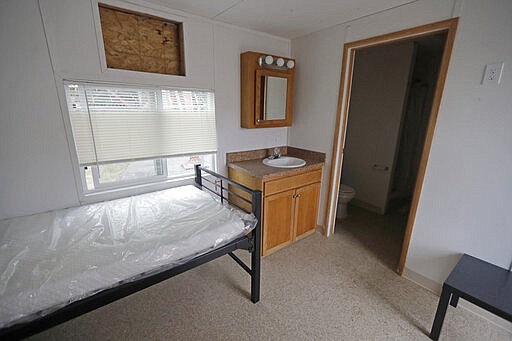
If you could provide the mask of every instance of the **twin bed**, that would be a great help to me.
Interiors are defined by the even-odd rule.
[[[209,170],[196,166],[195,186],[186,186],[105,202],[0,221],[0,338],[23,338],[54,326],[162,281],[226,254],[232,257],[251,277],[251,301],[255,303],[259,300],[260,281],[261,193],[245,187]],[[238,249],[245,249],[251,253],[251,265],[247,265],[232,252]],[[246,212],[235,202],[251,204],[252,212]],[[232,186],[244,192],[242,196],[231,191]]]

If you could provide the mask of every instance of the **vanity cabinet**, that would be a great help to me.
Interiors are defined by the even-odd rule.
[[[316,230],[318,213],[322,168],[282,175],[270,178],[259,179],[237,169],[228,168],[229,178],[242,184],[254,190],[261,190],[263,195],[262,216],[262,255],[265,256],[299,239],[309,235]],[[242,195],[236,188],[231,188],[232,192]],[[243,203],[239,202],[240,207],[244,207]]]
[[[295,63],[294,59],[250,51],[241,54],[241,127],[246,128],[262,128],[292,126],[293,101],[293,95],[295,68]]]
[[[316,228],[317,224],[318,209],[321,177],[321,170],[318,170],[297,175],[266,182],[264,188],[263,213],[263,255],[266,255],[314,232]]]
[[[317,224],[320,189],[320,181],[312,184],[296,189],[295,225],[295,232],[294,234],[296,239],[303,237],[316,230]]]
[[[293,239],[293,211],[295,200],[295,190],[291,190],[264,197],[263,206],[265,207],[263,217],[263,225],[267,227],[262,239],[263,243],[263,256],[273,249],[285,246],[291,243]]]

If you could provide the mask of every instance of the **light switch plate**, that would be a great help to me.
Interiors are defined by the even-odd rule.
[[[482,84],[486,85],[487,84],[500,84],[504,64],[502,61],[501,63],[489,64],[486,65],[484,75],[482,82]]]

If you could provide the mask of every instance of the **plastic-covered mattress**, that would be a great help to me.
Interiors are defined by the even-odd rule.
[[[248,233],[256,225],[256,217],[224,206],[207,193],[191,185],[177,188],[94,204],[0,221],[0,329],[15,323],[27,321],[55,310],[72,302],[91,295],[120,283],[139,279],[165,269],[174,267]]]

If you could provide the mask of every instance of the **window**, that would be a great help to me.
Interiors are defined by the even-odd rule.
[[[75,145],[85,193],[185,178],[193,175],[195,164],[200,163],[209,168],[216,170],[216,161],[215,157],[217,146],[215,123],[214,96],[212,92],[192,90],[151,89],[128,87],[122,87],[66,82],[65,87],[69,113]]]

